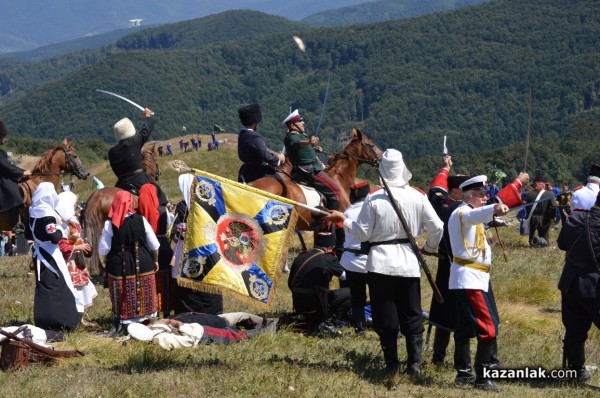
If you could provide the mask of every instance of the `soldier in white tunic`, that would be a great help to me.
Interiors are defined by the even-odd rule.
[[[410,375],[416,375],[420,372],[423,326],[421,314],[420,267],[416,254],[411,246],[407,232],[415,236],[424,228],[428,232],[423,251],[432,253],[437,251],[443,232],[443,224],[424,193],[407,184],[412,175],[403,162],[402,154],[394,149],[387,149],[382,157],[379,166],[380,174],[386,181],[407,222],[410,231],[406,231],[392,205],[389,197],[383,189],[373,192],[367,196],[355,222],[337,211],[332,211],[328,219],[334,222],[343,221],[344,230],[362,242],[369,242],[370,248],[367,260],[368,284],[372,308],[373,327],[379,336],[387,371],[393,374],[398,371],[397,339],[399,330],[406,338],[407,360],[406,372]]]
[[[479,175],[464,182],[459,186],[463,192],[463,204],[456,209],[449,218],[448,227],[453,256],[449,281],[449,289],[454,291],[457,309],[457,315],[455,333],[455,358],[455,364],[464,363],[466,368],[461,370],[457,365],[458,378],[465,379],[465,373],[470,373],[470,359],[469,342],[470,338],[476,337],[478,341],[475,359],[475,386],[486,390],[499,391],[498,387],[490,380],[483,377],[483,369],[490,366],[492,347],[497,335],[499,320],[498,313],[490,285],[491,248],[486,237],[485,225],[493,220],[493,216],[504,216],[509,210],[507,205],[500,203],[486,205],[489,195],[486,175]]]

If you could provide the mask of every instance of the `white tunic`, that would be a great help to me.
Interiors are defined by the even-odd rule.
[[[360,241],[379,242],[407,238],[406,233],[384,190],[381,189],[367,196],[356,221],[347,218],[344,222],[344,229]],[[429,252],[436,252],[443,233],[443,223],[439,218],[425,195],[406,184],[401,186],[391,186],[390,188],[407,222],[413,236],[417,235],[422,226],[428,231],[427,238],[424,249]],[[367,261],[367,271],[386,275],[406,277],[420,277],[420,268],[416,255],[408,242],[404,244],[392,244],[372,246]]]
[[[593,183],[587,183],[585,187],[582,188],[575,191],[572,196],[570,206],[572,211],[577,209],[584,210],[590,210],[595,204],[598,194],[600,190],[600,185]]]
[[[348,271],[359,273],[366,273],[367,271],[366,265],[368,256],[366,254],[358,255],[351,252],[345,251],[340,258],[340,264]],[[357,219],[364,202],[360,201],[351,205],[344,211],[344,215],[351,220],[355,220]],[[348,233],[347,235],[346,233],[343,247],[346,248],[356,250],[360,250],[361,246],[361,241],[355,238],[355,237]]]
[[[491,249],[484,234],[482,250],[475,249],[476,235],[477,225],[487,223],[493,220],[493,204],[477,208],[473,208],[463,202],[451,215],[448,222],[448,229],[453,253],[453,257],[475,262],[480,264],[491,265]],[[475,269],[460,265],[453,261],[451,266],[449,282],[449,289],[477,289],[487,292],[489,284],[490,276],[489,272],[485,272]],[[462,213],[462,221],[460,216]]]

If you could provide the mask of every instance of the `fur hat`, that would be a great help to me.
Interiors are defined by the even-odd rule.
[[[471,176],[467,175],[454,175],[448,177],[448,188],[451,189],[459,189],[460,185],[464,182],[471,178]]]
[[[589,176],[591,176],[600,177],[600,164],[593,164],[590,169],[588,175]]]
[[[8,134],[8,132],[3,122],[0,119],[0,139],[5,138]]]
[[[545,179],[542,175],[536,175],[534,179],[534,183],[538,182],[542,182],[542,183],[546,184],[547,181]]]
[[[242,125],[247,126],[257,123],[261,122],[262,116],[259,104],[251,104],[242,107],[238,109],[239,117]]]
[[[360,182],[355,184],[350,187],[350,193],[349,197],[351,203],[354,203],[363,199],[368,195],[370,191],[370,187],[368,182]]]
[[[322,232],[316,231],[314,233],[314,246],[324,248],[335,247],[336,241],[335,234],[331,232],[327,231]]]
[[[135,127],[129,118],[123,118],[114,125],[114,132],[116,140],[120,141],[127,138],[133,137],[136,133]]]

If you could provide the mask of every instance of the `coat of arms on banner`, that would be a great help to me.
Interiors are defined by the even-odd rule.
[[[223,179],[216,180],[196,174],[191,193],[190,210],[187,222],[188,226],[184,246],[184,251],[178,280],[179,284],[196,290],[224,294],[231,294],[250,303],[268,306],[276,286],[276,278],[287,255],[289,238],[295,226],[297,216],[292,206],[267,197],[246,189],[241,184]]]

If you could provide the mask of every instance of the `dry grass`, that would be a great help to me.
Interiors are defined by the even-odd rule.
[[[99,296],[86,316],[99,324],[99,328],[78,330],[56,347],[60,349],[81,349],[87,354],[83,358],[63,360],[57,366],[46,368],[34,367],[14,372],[0,373],[2,396],[100,397],[318,397],[363,396],[466,397],[481,393],[468,387],[453,386],[454,371],[451,367],[453,344],[449,347],[446,366],[439,368],[430,364],[431,348],[425,347],[423,376],[415,383],[403,376],[399,378],[396,392],[388,390],[377,336],[371,330],[363,337],[356,337],[351,329],[345,327],[342,338],[321,340],[283,329],[276,334],[265,334],[243,343],[230,345],[203,345],[196,348],[166,352],[155,346],[137,342],[126,343],[98,336],[108,329],[111,317],[108,292],[98,285]],[[555,248],[529,249],[514,227],[499,229],[506,243],[509,262],[505,264],[498,244],[494,248],[494,266],[492,280],[502,322],[499,338],[500,357],[506,367],[542,366],[548,369],[561,368],[561,339],[564,332],[560,318],[560,295],[556,286],[562,267],[564,254]],[[28,257],[0,258],[0,325],[32,323],[33,278],[27,276]],[[549,381],[499,381],[504,397],[598,397],[600,389],[589,387],[578,388]],[[233,178],[239,163],[233,146],[212,152],[189,152],[178,156],[192,166]],[[291,297],[286,285],[287,275],[283,274],[273,305],[273,311],[291,311]],[[600,365],[600,332],[593,328],[587,340],[587,364]],[[179,198],[176,187],[177,174],[162,164],[163,176],[161,183],[171,198]],[[254,311],[226,298],[225,311]],[[91,192],[90,183],[78,182],[75,189],[84,198]],[[423,277],[423,307],[428,309],[431,292]],[[106,185],[111,181],[109,173],[100,166],[93,166]],[[600,385],[600,371],[592,372],[591,385]],[[399,340],[399,357],[405,359],[404,340]],[[428,260],[435,274],[435,261]],[[161,164],[171,158],[161,158]],[[557,237],[553,230],[552,241]]]

